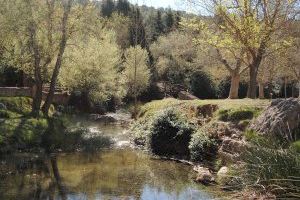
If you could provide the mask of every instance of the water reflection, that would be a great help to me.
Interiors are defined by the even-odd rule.
[[[45,157],[32,157],[32,155],[17,155],[14,157],[2,158],[0,170],[1,177],[0,186],[0,199],[15,200],[39,199],[46,200],[81,200],[90,199],[113,200],[191,200],[211,199],[211,196],[202,190],[190,180],[194,174],[188,166],[172,162],[156,160],[141,152],[132,150],[122,150],[107,150],[102,152],[91,154],[78,153],[74,154],[62,154]]]

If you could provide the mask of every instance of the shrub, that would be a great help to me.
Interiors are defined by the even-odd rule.
[[[216,98],[216,88],[214,83],[212,79],[209,74],[206,73],[201,71],[199,71],[192,74],[190,84],[190,89],[194,95],[201,99],[211,99]]]
[[[193,133],[194,129],[188,122],[181,117],[179,113],[174,110],[175,109],[170,108],[163,111],[156,116],[152,124],[150,129],[150,133],[149,146],[154,154],[168,156],[176,156],[180,157],[189,158],[189,148],[188,148],[192,133]]]
[[[211,138],[201,130],[200,130],[193,134],[189,147],[191,155],[191,159],[194,161],[210,161],[216,158],[216,156],[218,148],[217,142],[213,139]]]
[[[32,99],[27,97],[0,97],[0,102],[2,102],[6,106],[8,110],[21,114],[29,114],[31,111]]]
[[[32,118],[17,118],[15,119],[8,119],[1,123],[0,130],[0,134],[2,138],[2,143],[0,151],[5,152],[5,151],[18,150],[22,150],[24,149],[37,147],[41,142],[43,136],[48,126],[47,120],[43,118],[38,119]]]

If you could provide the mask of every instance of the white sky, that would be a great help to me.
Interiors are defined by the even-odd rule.
[[[175,10],[182,10],[189,11],[188,7],[184,2],[184,0],[129,0],[130,2],[134,4],[138,3],[138,5],[143,5],[152,6],[156,8],[162,7],[166,8],[170,7]]]

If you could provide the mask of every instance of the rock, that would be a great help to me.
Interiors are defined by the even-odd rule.
[[[202,115],[204,118],[213,117],[213,113],[217,110],[218,110],[218,106],[213,104],[208,104],[206,105],[198,106],[197,109],[197,114],[198,116]]]
[[[7,108],[5,104],[1,103],[0,104],[0,110],[7,110]]]
[[[195,166],[194,169],[198,174],[196,178],[196,182],[201,183],[205,185],[209,184],[214,182],[215,180],[212,174],[208,168],[201,167],[199,166]]]
[[[274,100],[268,108],[250,125],[250,129],[255,131],[262,135],[265,135],[270,137],[279,136],[292,142],[296,138],[293,138],[293,134],[300,130],[300,99],[291,98],[286,100],[280,99]]]
[[[225,166],[221,167],[222,168],[218,171],[217,175],[218,177],[221,176],[227,176],[229,171],[229,168]]]
[[[99,122],[109,123],[113,123],[117,122],[117,119],[113,118],[115,117],[105,115],[101,115],[95,120]]]
[[[178,94],[178,99],[181,100],[194,100],[199,99],[197,97],[185,91],[180,91]]]
[[[248,145],[245,141],[232,139],[231,138],[227,138],[222,141],[222,145],[221,149],[226,152],[233,154],[237,153],[240,154],[240,153],[245,151],[247,149]]]

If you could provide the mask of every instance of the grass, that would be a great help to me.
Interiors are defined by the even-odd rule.
[[[216,105],[218,106],[219,110],[235,110],[244,109],[261,110],[266,107],[270,104],[270,100],[259,100],[245,99],[231,100],[227,99],[221,100],[200,100],[184,101],[171,98],[167,98],[169,99],[159,100],[153,101],[141,107],[139,115],[139,117],[142,117],[153,116],[156,112],[169,107],[177,107],[185,109],[189,107],[195,107],[203,105],[211,104]],[[255,113],[256,117],[257,113]]]

